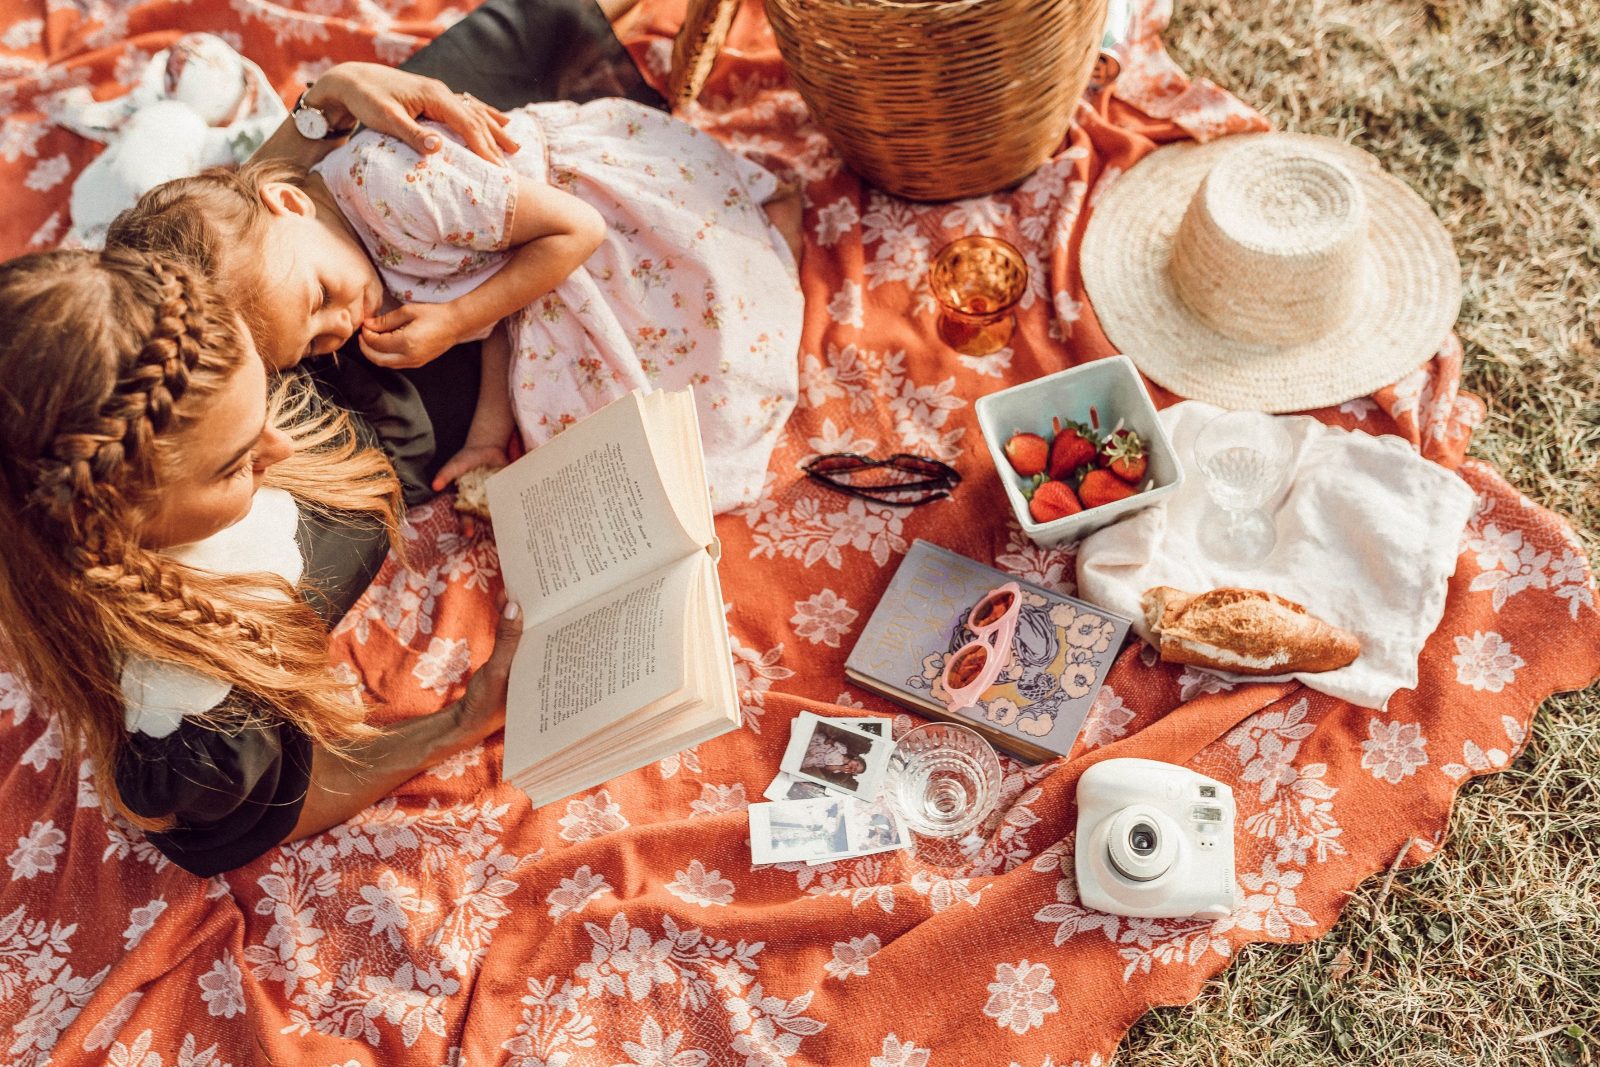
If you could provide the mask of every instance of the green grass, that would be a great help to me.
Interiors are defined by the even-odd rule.
[[[1572,521],[1596,563],[1600,428],[1600,3],[1512,0],[1333,3],[1296,0],[1180,0],[1168,44],[1182,67],[1209,77],[1266,112],[1278,128],[1345,138],[1374,153],[1432,204],[1454,236],[1466,283],[1459,330],[1467,356],[1464,387],[1484,398],[1490,413],[1472,448],[1529,496]],[[1550,700],[1539,712],[1527,751],[1506,772],[1473,781],[1462,791],[1440,856],[1422,867],[1364,883],[1327,939],[1304,946],[1251,945],[1190,1007],[1150,1011],[1132,1030],[1117,1055],[1118,1064],[1296,1065],[1332,1063],[1396,1067],[1600,1063],[1600,691],[1600,687]]]

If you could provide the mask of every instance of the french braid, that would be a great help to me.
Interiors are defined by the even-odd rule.
[[[112,393],[104,401],[90,424],[56,433],[38,467],[38,484],[32,496],[51,510],[69,510],[72,501],[92,499],[122,478],[126,463],[147,457],[153,438],[170,424],[176,401],[181,398],[202,351],[196,339],[205,329],[190,293],[191,282],[186,271],[176,264],[157,260],[148,265],[159,295],[153,330],[116,381]]]
[[[175,411],[203,354],[218,341],[237,341],[230,337],[207,338],[218,326],[195,297],[196,279],[179,263],[156,259],[145,264],[155,283],[154,326],[122,372],[91,425],[56,434],[41,465],[35,497],[55,514],[72,537],[65,556],[87,584],[104,595],[119,597],[130,610],[159,624],[189,627],[210,641],[244,641],[248,650],[270,656],[272,647],[263,621],[244,617],[191,588],[178,566],[129,540],[116,513],[126,475],[147,470],[156,437],[172,425]]]

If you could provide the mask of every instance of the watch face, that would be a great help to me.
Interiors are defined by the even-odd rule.
[[[320,140],[325,138],[329,131],[329,126],[322,112],[314,108],[300,107],[293,112],[293,119],[299,133],[304,137],[310,140]]]

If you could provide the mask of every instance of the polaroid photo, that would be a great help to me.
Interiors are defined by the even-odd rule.
[[[846,800],[842,809],[845,819],[847,847],[843,852],[812,857],[805,861],[810,865],[864,856],[911,847],[911,836],[888,801],[883,800],[871,805],[855,800]]]
[[[859,856],[907,848],[912,844],[912,837],[886,798],[872,805],[859,803],[845,810],[848,846],[852,856]]]
[[[892,720],[874,717],[849,717],[832,719],[831,721],[860,729],[882,738],[892,738]]]
[[[791,775],[780,771],[762,794],[767,800],[776,801],[811,799],[829,794],[830,790],[823,786],[814,782],[800,780]]]
[[[893,745],[892,740],[843,724],[839,720],[820,717],[804,711],[794,721],[790,738],[780,769],[798,779],[817,783],[837,792],[869,802],[877,800]]]
[[[752,863],[756,865],[793,862],[807,862],[848,852],[849,842],[845,806],[855,803],[848,798],[830,796],[805,800],[755,804],[748,809],[751,840]]]

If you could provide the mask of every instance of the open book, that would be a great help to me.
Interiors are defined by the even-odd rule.
[[[735,728],[742,721],[716,564],[718,554],[696,414],[690,391],[629,394],[576,424],[488,479],[487,492],[506,588],[525,613],[524,633],[509,676],[503,775],[540,807]]]

